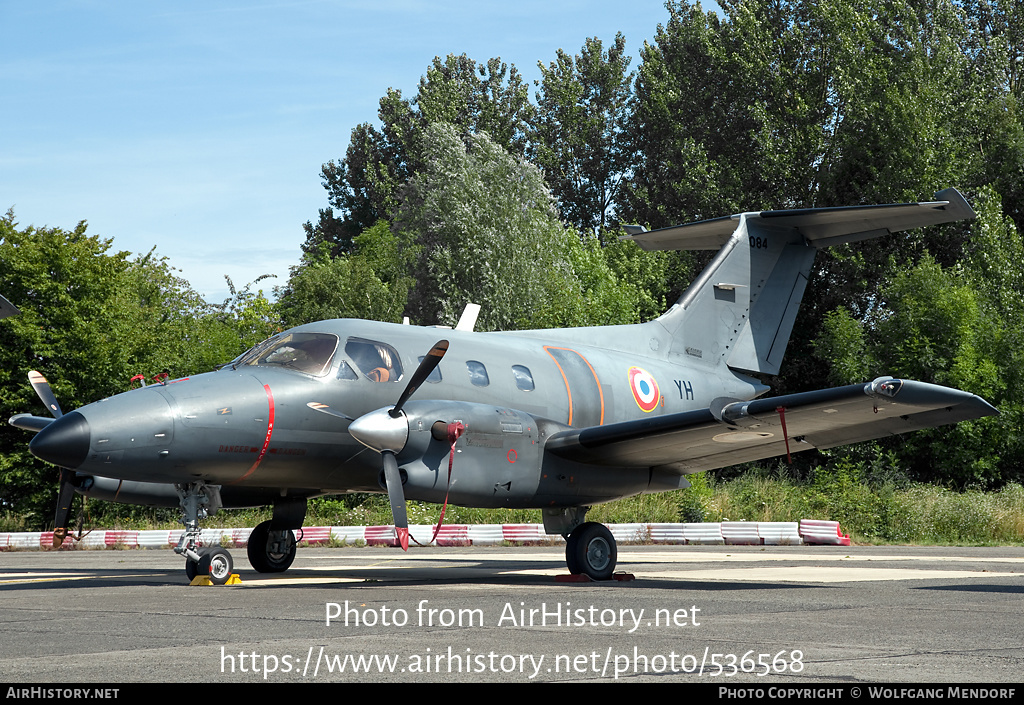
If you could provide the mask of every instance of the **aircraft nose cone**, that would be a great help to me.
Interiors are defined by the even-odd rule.
[[[29,450],[36,457],[46,462],[69,469],[76,469],[85,461],[90,449],[90,427],[84,416],[77,412],[72,412],[53,421],[36,435],[29,444]]]

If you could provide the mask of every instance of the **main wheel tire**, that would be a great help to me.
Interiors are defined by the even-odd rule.
[[[610,531],[604,525],[594,522],[587,522],[576,528],[570,535],[567,543],[566,558],[570,572],[574,574],[585,574],[594,580],[610,580],[615,568],[617,559],[617,548],[615,540]]]
[[[579,536],[578,530],[564,537],[566,541],[566,549],[565,553],[566,563],[570,573],[576,575],[583,573],[583,566],[579,563],[577,555],[578,538]]]
[[[204,554],[198,564],[198,570],[200,575],[207,575],[212,583],[218,585],[222,585],[227,583],[231,576],[233,568],[233,561],[231,555],[226,549],[220,548],[214,548]]]
[[[296,542],[292,531],[271,532],[271,521],[265,521],[255,527],[249,537],[247,545],[247,556],[250,563],[257,572],[266,573],[283,572],[288,569],[294,560],[296,553]]]

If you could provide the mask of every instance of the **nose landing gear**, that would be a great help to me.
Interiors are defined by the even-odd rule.
[[[215,513],[222,505],[219,486],[209,485],[202,481],[175,485],[182,510],[182,522],[186,529],[173,551],[186,558],[185,571],[190,582],[199,575],[208,576],[212,583],[218,585],[226,584],[232,575],[233,561],[229,551],[220,547],[201,547],[199,520]]]

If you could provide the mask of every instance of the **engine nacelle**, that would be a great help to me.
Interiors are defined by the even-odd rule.
[[[513,507],[536,506],[532,501],[537,492],[543,459],[543,437],[539,426],[550,422],[540,422],[528,413],[509,408],[466,402],[440,401],[411,401],[402,409],[408,420],[409,430],[408,441],[397,457],[405,478],[404,489],[406,497],[430,502],[443,502],[447,493],[452,503],[489,507]],[[449,489],[448,468],[452,447],[448,440],[447,425],[460,422],[465,428],[456,444]]]

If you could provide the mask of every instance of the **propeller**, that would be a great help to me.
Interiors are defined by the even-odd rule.
[[[61,467],[60,473],[57,508],[55,513],[54,528],[52,543],[53,547],[59,547],[63,542],[66,535],[75,488],[74,481],[74,473],[70,470]],[[49,410],[54,418],[61,418],[63,413],[54,393],[45,377],[37,371],[31,370],[28,376],[30,384],[40,399]]]
[[[389,410],[380,409],[355,419],[349,426],[349,432],[356,440],[381,454],[384,477],[391,507],[397,536],[403,551],[408,549],[409,535],[406,505],[400,472],[396,456],[405,446],[408,436],[408,423],[403,416],[402,409],[405,404],[435,369],[447,351],[449,344],[446,339],[436,343],[418,366],[394,407]]]
[[[59,418],[64,415],[59,404],[46,378],[39,371],[31,370],[28,376],[30,384],[41,400],[55,418]]]
[[[416,370],[395,406],[389,413],[392,418],[396,418],[400,415],[402,407],[432,373],[446,353],[449,345],[448,340],[439,340],[424,358]]]

